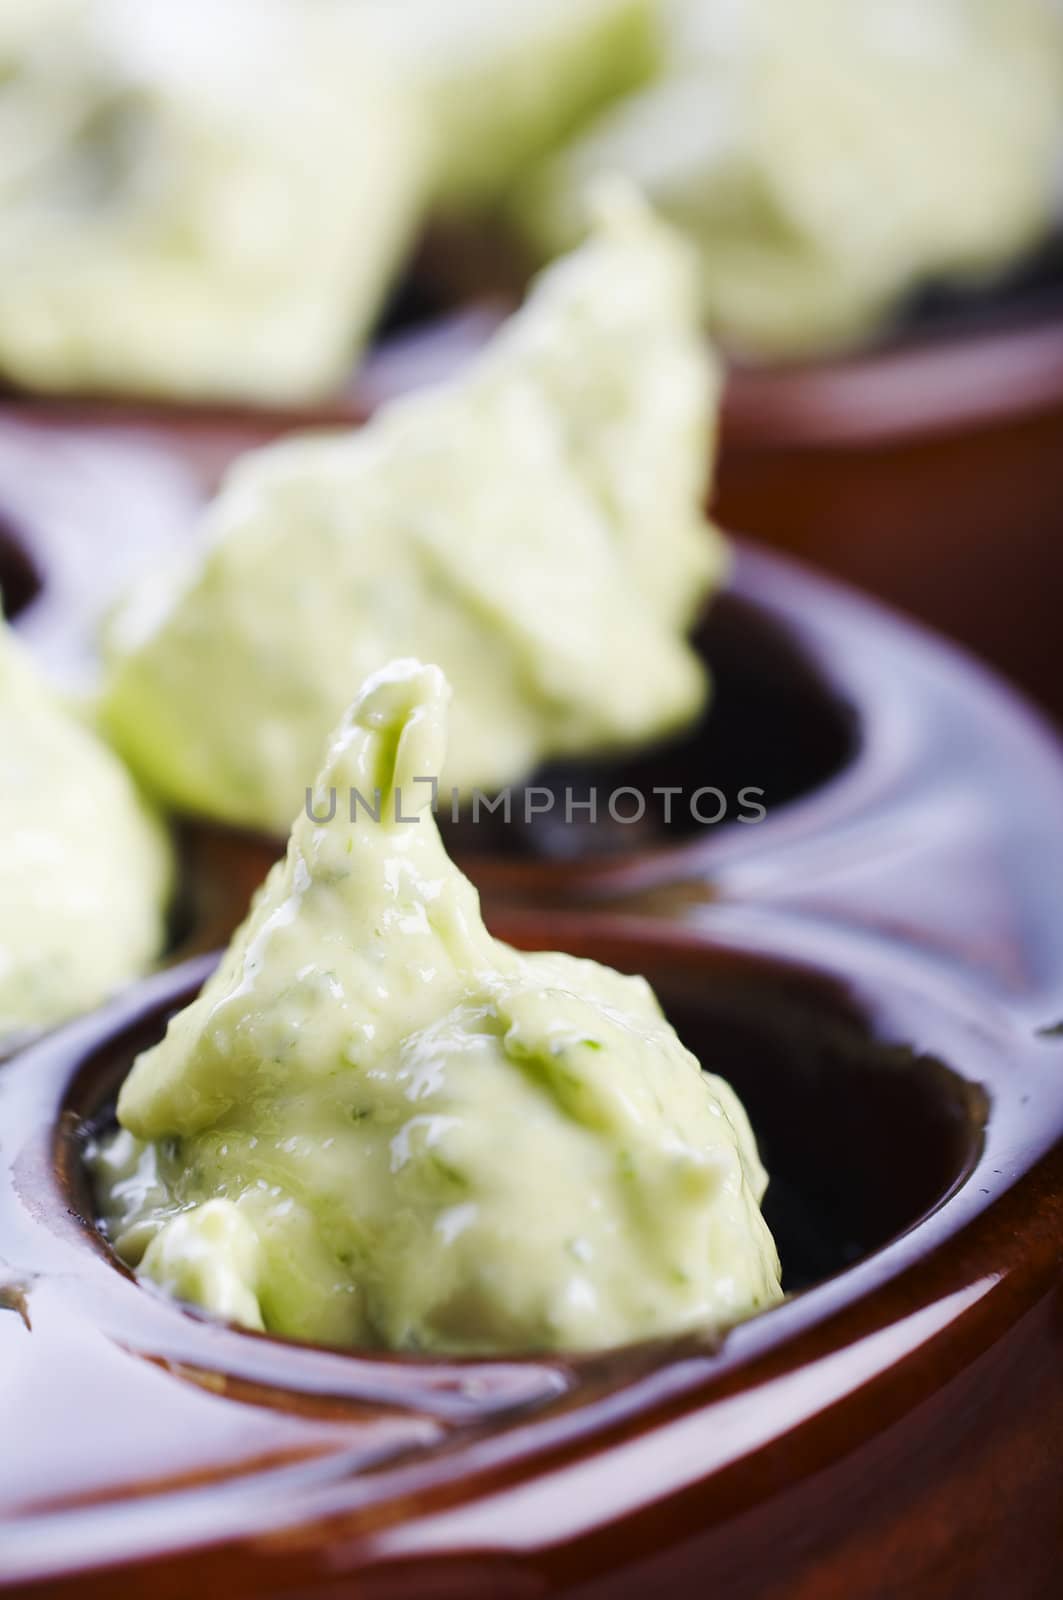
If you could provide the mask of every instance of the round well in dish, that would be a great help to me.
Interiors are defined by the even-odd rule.
[[[803,1573],[842,1572],[851,1556],[834,1532],[853,1512],[844,1487],[810,1525],[805,1499],[821,1471],[859,1476],[882,1497],[883,1517],[860,1538],[865,1557],[886,1536],[897,1571],[925,1575],[926,1547],[877,1444],[884,1427],[899,1429],[919,1464],[929,1399],[936,1408],[933,1464],[944,1538],[954,1539],[1014,1426],[1050,1421],[1058,1388],[1044,1381],[1054,1337],[1039,1317],[1055,1275],[1050,1233],[1051,1145],[1061,1114],[1053,1041],[1036,1039],[967,986],[929,978],[924,965],[864,940],[779,918],[752,935],[721,923],[711,935],[627,919],[550,916],[500,923],[504,936],[533,947],[544,940],[649,974],[689,1045],[723,1055],[744,1081],[787,1193],[783,1259],[797,1297],[716,1341],[664,1341],[599,1357],[459,1362],[332,1353],[220,1328],[144,1291],[117,1266],[94,1231],[81,1161],[83,1119],[101,1115],[134,1050],[158,1036],[165,1016],[203,981],[209,961],[166,976],[15,1064],[2,1080],[5,1117],[20,1133],[5,1153],[4,1235],[40,1262],[24,1301],[32,1336],[16,1312],[0,1325],[27,1378],[73,1335],[95,1385],[127,1394],[105,1459],[92,1439],[68,1438],[61,1472],[41,1486],[39,1435],[25,1454],[8,1571],[86,1585],[92,1578],[122,1596],[164,1559],[190,1578],[235,1573],[250,1592],[268,1563],[311,1593],[345,1571],[365,1585],[424,1582],[430,1564],[445,1594],[475,1579],[510,1594],[527,1559],[558,1589],[583,1572],[617,1579],[634,1566],[668,1575],[682,1592],[701,1561],[750,1559],[739,1508],[767,1519]],[[1010,1347],[1032,1376],[980,1410],[981,1451],[966,1448],[970,1360],[1001,1358]],[[1043,1491],[1027,1504],[1031,1570],[1048,1570],[1053,1543]],[[609,1499],[569,1496],[570,1474],[591,1467]],[[851,1142],[844,1166],[825,1172],[821,1151],[839,1135]],[[618,1509],[631,1514],[620,1542],[605,1533]],[[169,1402],[163,1458],[152,1416]],[[146,1451],[153,1464],[150,1494],[135,1475]],[[550,1538],[530,1506],[552,1506]],[[684,1426],[703,1441],[694,1459],[682,1441]],[[185,1426],[175,1425],[172,1399],[185,1393]],[[254,1531],[291,1525],[279,1545]],[[1005,1558],[983,1540],[984,1571]],[[486,1547],[475,1531],[486,1516],[496,1531]],[[131,1520],[127,1495],[135,1481],[141,1511]],[[233,1456],[233,1426],[243,1427],[246,1447]],[[403,1504],[400,1542],[388,1507]],[[188,1488],[189,1446],[201,1489]],[[747,1571],[768,1578],[766,1554]],[[136,1553],[125,1572],[108,1563]]]
[[[5,521],[0,521],[0,602],[3,617],[12,620],[32,602],[40,588],[40,578],[15,529]]]
[[[28,1426],[13,1485],[9,1572],[85,1585],[91,1571],[110,1598],[167,1564],[199,1582],[207,1571],[251,1593],[266,1571],[305,1588],[357,1571],[360,1586],[436,1583],[457,1596],[475,1580],[497,1592],[518,1592],[525,1560],[556,1590],[593,1575],[619,1593],[641,1593],[648,1573],[696,1593],[706,1565],[771,1590],[784,1551],[789,1581],[875,1591],[861,1574],[882,1564],[931,1595],[948,1596],[957,1571],[998,1588],[1012,1580],[1015,1518],[1021,1514],[1030,1593],[1057,1562],[1053,1461],[1062,1398],[1053,1299],[1058,1270],[1059,1102],[1058,819],[1063,783],[1057,745],[1015,699],[969,663],[866,603],[828,587],[874,668],[884,639],[903,639],[927,719],[913,741],[889,713],[866,793],[879,803],[815,835],[777,815],[774,861],[733,860],[717,900],[645,897],[649,917],[492,913],[492,927],[517,944],[562,946],[647,973],[692,1047],[711,1031],[748,1099],[793,1225],[773,1215],[795,1299],[713,1343],[650,1344],[601,1358],[459,1363],[324,1352],[217,1327],[149,1294],[118,1268],[93,1226],[78,1129],[105,1109],[134,1052],[157,1038],[166,1015],[203,981],[210,962],[159,978],[9,1066],[0,1081],[5,1119],[22,1132],[3,1149],[7,1314],[0,1329],[27,1380],[21,1393],[65,1395],[61,1474],[46,1432]],[[868,1171],[854,1140],[842,1191],[814,1153],[817,1138],[895,1130]],[[80,1375],[91,1358],[112,1447],[105,1459],[90,1428]],[[799,1091],[806,1114],[829,1087],[841,1120],[811,1127],[773,1087]],[[167,1431],[138,1432],[151,1406],[166,1407]],[[572,1496],[572,1473],[588,1472],[602,1494]],[[106,1399],[115,1382],[137,1401],[115,1409]],[[290,1520],[281,1545],[254,1531]],[[835,644],[850,673],[856,658],[844,632]],[[870,1524],[858,1512],[869,1492],[880,1510]],[[140,1520],[130,1519],[128,1489],[136,1482]],[[975,1549],[969,1535],[973,1507],[983,1529]],[[886,673],[871,676],[892,706]]]

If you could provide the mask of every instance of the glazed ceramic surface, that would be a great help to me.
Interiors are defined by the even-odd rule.
[[[528,948],[563,948],[648,975],[685,1042],[743,1095],[773,1178],[766,1202],[791,1298],[727,1335],[669,1341],[576,1360],[435,1361],[305,1347],[213,1324],[139,1287],[99,1238],[80,1156],[87,1132],[112,1116],[113,1095],[132,1058],[204,981],[210,955],[162,973],[103,1012],[47,1039],[0,1070],[0,1369],[6,1374],[0,1477],[0,1582],[19,1592],[98,1595],[463,1596],[706,1594],[828,1600],[865,1596],[1052,1596],[1063,1556],[1063,1150],[1063,760],[1053,738],[1015,698],[962,656],[841,589],[750,549],[705,636],[719,673],[716,719],[626,780],[766,787],[766,820],[558,841],[553,834],[463,841],[496,932]],[[193,829],[186,878],[201,938],[230,921],[275,846]]]

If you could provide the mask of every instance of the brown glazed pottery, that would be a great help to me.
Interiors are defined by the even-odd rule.
[[[744,1097],[772,1177],[765,1206],[783,1257],[787,1302],[732,1330],[571,1359],[441,1360],[309,1347],[216,1324],[138,1286],[99,1238],[81,1157],[86,1132],[109,1118],[122,1074],[210,971],[210,955],[161,973],[0,1068],[0,1586],[22,1595],[332,1597],[727,1596],[728,1600],[1045,1599],[1058,1593],[1063,1544],[1063,761],[1053,735],[1014,696],[961,654],[834,585],[750,549],[706,630],[718,674],[718,725],[625,771],[630,782],[764,785],[773,803],[764,822],[618,836],[595,856],[585,833],[567,864],[553,835],[471,853],[494,931],[527,948],[562,948],[647,974],[685,1042]],[[239,901],[253,872],[241,840],[199,836],[219,905],[228,874]]]
[[[795,369],[735,374],[728,389],[716,508],[724,522],[802,556],[951,634],[1005,672],[1056,715],[1063,718],[1063,675],[1059,667],[1057,604],[1063,589],[1063,304],[1052,313],[978,330],[907,339],[862,358]]]

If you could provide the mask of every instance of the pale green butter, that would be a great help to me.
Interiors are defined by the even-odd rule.
[[[495,202],[529,163],[546,154],[610,100],[648,78],[659,60],[658,0],[433,0],[361,0],[361,9],[422,108],[431,137],[433,200],[445,209],[465,209]]]
[[[135,595],[113,629],[102,717],[117,745],[141,776],[176,806],[284,835],[315,772],[328,734],[364,678],[384,660],[414,653],[440,662],[455,690],[455,709],[445,785],[495,788],[526,777],[544,757],[628,748],[685,726],[704,705],[707,675],[685,632],[725,565],[725,545],[703,516],[720,379],[698,330],[695,279],[685,246],[626,190],[603,195],[594,238],[544,275],[525,305],[460,379],[382,410],[365,428],[332,437],[298,437],[241,459],[208,514],[205,547],[185,571]]]
[[[511,196],[511,209],[526,237],[547,254],[569,246],[585,227],[586,193],[602,174],[626,174],[699,249],[704,314],[732,346],[766,356],[802,354],[860,339],[890,314],[906,294],[928,280],[976,281],[1000,272],[1045,236],[1058,209],[1058,169],[1063,137],[1063,15],[1055,0],[671,0],[665,6],[668,66],[658,81],[611,108]]]
[[[171,857],[166,836],[112,752],[53,699],[0,620],[0,932],[0,1042],[87,1010],[153,962],[164,940],[165,908],[171,882]]]
[[[704,1074],[663,1017],[647,982],[562,954],[522,954],[487,934],[474,889],[445,856],[421,778],[443,765],[448,687],[438,668],[398,661],[370,679],[333,739],[315,794],[324,817],[332,787],[340,797],[333,821],[298,817],[288,846],[202,995],[171,1021],[164,1039],[137,1059],[119,1097],[120,1130],[94,1157],[102,1211],[119,1253],[168,1292],[251,1327],[336,1344],[475,1351],[594,1347],[739,1318],[780,1298],[778,1259],[758,1205],[766,1181],[744,1111],[725,1082]],[[345,810],[350,787],[369,797],[381,790],[381,822]],[[416,822],[395,821],[395,791]]]
[[[427,174],[426,138],[420,118],[347,0],[0,0],[0,372],[26,387],[288,403],[328,393],[343,381],[420,220]]]

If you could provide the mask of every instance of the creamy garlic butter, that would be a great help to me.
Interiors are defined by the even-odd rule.
[[[317,787],[382,794],[381,822],[342,810],[328,823],[300,814],[287,847],[202,995],[171,1021],[164,1039],[137,1059],[118,1098],[119,1129],[93,1158],[104,1222],[120,1254],[165,1291],[250,1327],[344,1345],[482,1352],[603,1346],[705,1324],[728,1323],[780,1298],[778,1259],[758,1205],[766,1182],[745,1113],[727,1084],[705,1073],[673,1033],[646,982],[564,954],[523,954],[488,935],[473,887],[445,856],[422,779],[443,766],[448,688],[439,669],[401,660],[370,678],[333,739]]]

